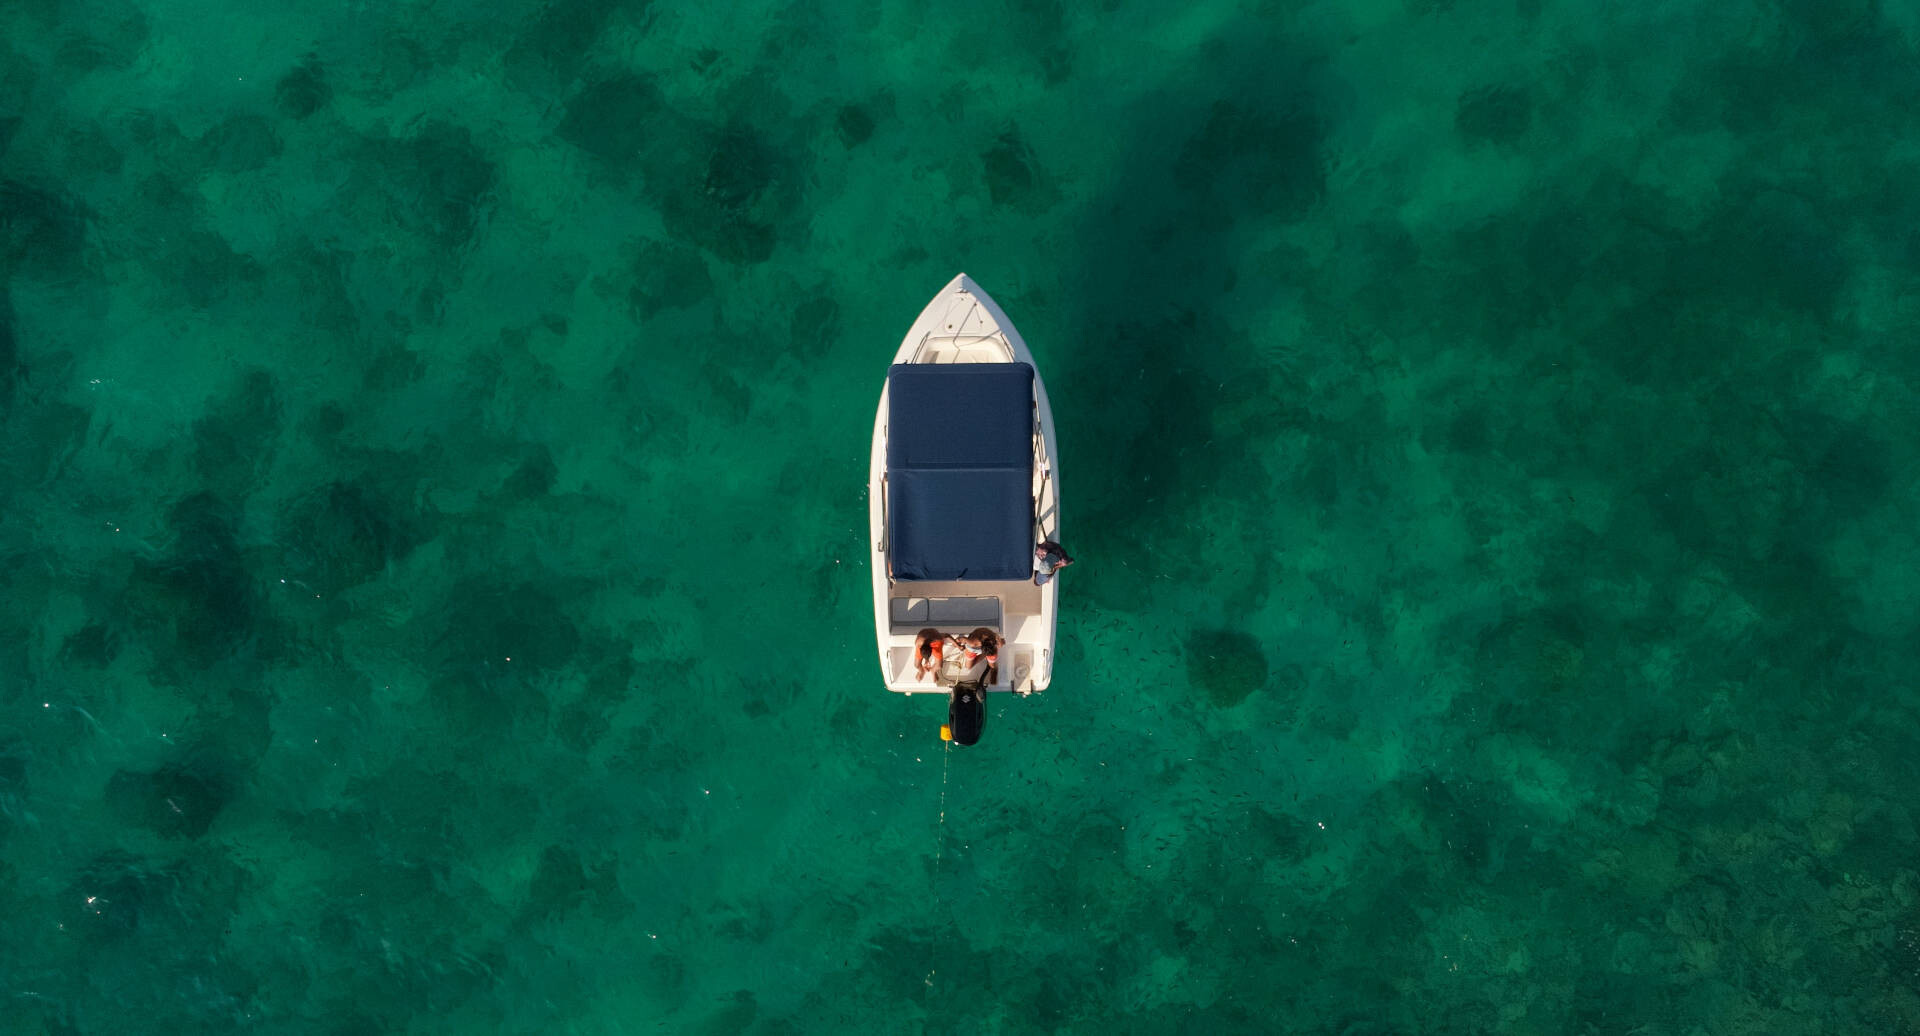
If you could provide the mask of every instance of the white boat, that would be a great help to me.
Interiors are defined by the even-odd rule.
[[[1060,539],[1055,432],[1048,395],[1026,344],[998,305],[964,273],[945,286],[921,312],[898,349],[880,397],[871,446],[869,501],[875,622],[880,669],[888,691],[958,695],[954,688],[973,682],[982,691],[1030,693],[1047,689],[1054,660],[1058,579],[1035,584],[1035,548]],[[924,676],[915,667],[916,644],[929,629],[944,639],[990,630],[998,644],[998,666],[966,665],[964,652],[949,641],[942,666]]]

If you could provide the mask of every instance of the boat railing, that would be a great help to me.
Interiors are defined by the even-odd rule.
[[[1034,505],[1034,525],[1037,538],[1042,541],[1049,538],[1046,534],[1046,520],[1057,512],[1057,500],[1042,510],[1042,504],[1047,498],[1047,490],[1051,480],[1051,462],[1044,452],[1045,441],[1041,427],[1036,419],[1033,437],[1033,452],[1036,458],[1040,478],[1033,495]]]
[[[1035,496],[1034,528],[1038,539],[1044,541],[1049,538],[1046,533],[1046,521],[1057,512],[1057,501],[1040,510],[1040,502],[1046,498],[1046,488],[1050,481],[1050,470],[1043,467],[1041,485]]]

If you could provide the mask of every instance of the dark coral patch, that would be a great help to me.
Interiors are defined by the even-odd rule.
[[[120,648],[120,636],[112,627],[101,623],[89,623],[65,638],[61,650],[62,661],[92,668],[106,667],[118,656]]]
[[[479,666],[495,674],[496,680],[507,680],[512,672],[554,671],[573,663],[582,646],[582,636],[569,617],[561,601],[549,588],[534,583],[500,584],[485,581],[472,581],[459,585],[451,595],[436,650],[447,668],[470,671]]]
[[[631,161],[638,157],[660,133],[662,124],[659,117],[667,105],[652,77],[629,74],[591,83],[568,101],[558,129],[561,138],[588,152],[613,162]]]
[[[229,783],[219,775],[197,771],[188,767],[168,765],[152,772],[118,771],[109,781],[106,798],[111,810],[124,821],[167,837],[196,838],[203,836],[232,796]]]
[[[82,264],[87,242],[87,215],[83,207],[61,193],[18,181],[0,181],[0,264],[15,270],[31,270],[57,275],[69,274]]]
[[[1253,109],[1228,101],[1215,102],[1203,123],[1182,145],[1173,170],[1177,186],[1211,200],[1206,214],[1222,222],[1259,213],[1290,220],[1300,218],[1323,197],[1326,184],[1326,123],[1304,96],[1292,105]]]
[[[328,105],[332,98],[332,89],[316,57],[311,55],[280,79],[275,88],[275,103],[279,111],[288,117],[298,120],[309,117]]]
[[[90,6],[85,17],[65,16],[60,20],[72,29],[57,48],[56,59],[64,78],[70,79],[99,70],[127,68],[135,62],[147,46],[151,33],[147,18],[138,5],[124,0]]]
[[[1205,689],[1215,707],[1226,708],[1237,705],[1265,684],[1268,676],[1268,663],[1258,641],[1250,635],[1235,631],[1200,631],[1192,634],[1187,641],[1187,668],[1190,682]]]
[[[637,314],[643,319],[650,318],[664,311],[691,307],[709,296],[713,288],[713,282],[704,257],[695,249],[669,241],[646,241],[639,246],[633,265],[633,280],[629,288],[629,300]]]
[[[872,136],[876,127],[875,118],[865,108],[857,105],[848,105],[842,107],[837,114],[835,121],[836,131],[843,145],[849,148],[856,147],[867,142]]]
[[[249,487],[272,458],[281,433],[282,409],[277,381],[265,370],[253,370],[212,406],[210,413],[193,423],[194,465],[208,483],[236,491]]]
[[[1035,192],[1038,182],[1031,150],[1017,131],[1010,131],[1000,136],[993,147],[987,150],[983,156],[984,170],[990,197],[995,204],[1006,204],[1027,199]]]
[[[839,335],[841,321],[839,304],[828,295],[815,295],[796,306],[790,321],[790,341],[796,355],[808,361],[816,360],[829,351]]]
[[[11,297],[4,284],[0,284],[0,408],[10,404],[17,385],[24,380],[28,372],[20,357]]]
[[[378,576],[390,564],[405,557],[422,540],[418,520],[411,507],[358,482],[340,481],[318,487],[292,502],[280,521],[287,563],[318,589],[333,592],[356,586]]]
[[[557,919],[580,909],[585,909],[605,919],[620,917],[631,906],[618,888],[615,860],[609,857],[586,859],[572,848],[550,845],[542,852],[541,859],[528,891],[523,916],[529,919]]]
[[[373,210],[359,213],[360,218],[390,222],[439,246],[458,246],[471,240],[490,201],[496,177],[495,166],[465,128],[438,122],[427,125],[415,136],[377,141],[369,145],[358,167],[364,173],[359,185],[360,202]]]
[[[743,210],[754,204],[772,187],[778,174],[777,160],[773,151],[759,135],[749,130],[736,127],[722,133],[709,152],[703,184],[707,197],[725,210]]]
[[[208,130],[197,142],[200,159],[205,166],[228,172],[246,171],[259,168],[281,152],[282,145],[270,122],[259,115],[243,114],[229,117]]]
[[[558,478],[559,470],[549,447],[543,443],[533,443],[524,447],[522,459],[502,485],[502,493],[510,499],[525,499],[543,496],[551,491]]]
[[[170,648],[175,657],[167,661],[201,669],[231,654],[248,642],[265,620],[263,598],[236,539],[234,515],[229,507],[211,493],[196,493],[173,506],[168,518],[174,537],[173,547],[162,558],[138,562],[126,590],[125,607],[143,633],[159,636],[154,648]]]
[[[516,87],[544,96],[556,93],[570,83],[586,63],[588,54],[618,7],[602,0],[556,0],[540,6],[540,13],[516,38],[505,54],[504,62],[509,82]]]
[[[60,904],[61,922],[65,931],[71,932],[89,946],[98,947],[120,941],[136,932],[149,909],[159,906],[170,882],[166,874],[148,867],[140,860],[124,852],[115,850],[103,853],[89,861],[64,891]]]
[[[1523,89],[1507,86],[1493,86],[1470,91],[1460,96],[1456,105],[1455,125],[1457,132],[1466,140],[1479,143],[1512,144],[1524,136],[1531,126],[1533,107],[1532,99]]]

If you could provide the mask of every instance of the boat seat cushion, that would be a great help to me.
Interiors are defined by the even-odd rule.
[[[964,627],[968,629],[983,626],[998,629],[1002,624],[1001,600],[994,597],[908,597],[890,599],[892,633],[913,633],[925,627]]]

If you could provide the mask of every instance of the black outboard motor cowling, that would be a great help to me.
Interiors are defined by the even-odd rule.
[[[974,745],[979,739],[984,725],[985,713],[985,694],[983,686],[978,681],[963,681],[953,686],[950,699],[948,724],[954,743],[965,746]]]

